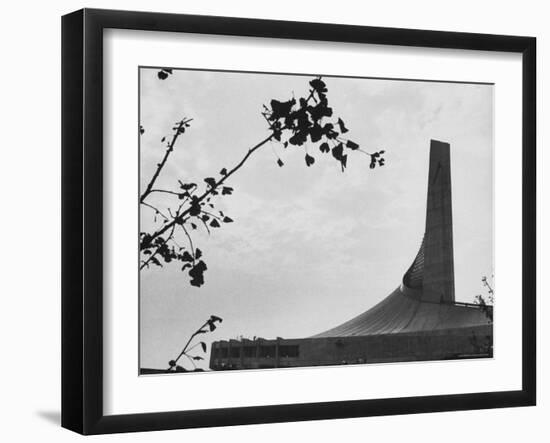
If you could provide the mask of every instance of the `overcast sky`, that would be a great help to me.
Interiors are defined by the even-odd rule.
[[[191,333],[213,313],[225,320],[214,333],[201,336],[206,341],[239,337],[306,337],[322,332],[368,309],[395,289],[417,253],[424,231],[430,138],[451,143],[456,300],[471,302],[476,294],[482,293],[481,276],[493,274],[493,86],[375,79],[326,78],[329,103],[350,129],[349,137],[368,150],[385,149],[386,166],[370,171],[368,157],[351,151],[345,173],[330,155],[323,156],[313,145],[307,149],[318,161],[311,167],[305,167],[303,146],[284,149],[278,144],[266,145],[228,182],[235,190],[233,195],[219,199],[218,207],[236,221],[212,232],[211,236],[195,230],[194,244],[202,249],[208,268],[202,288],[190,287],[188,277],[177,264],[141,271],[141,366],[163,368],[180,350]],[[146,132],[141,136],[141,187],[145,186],[164,152],[161,137],[170,135],[174,123],[186,116],[194,119],[188,131],[179,139],[174,152],[157,183],[166,189],[177,189],[177,180],[202,182],[204,177],[215,176],[223,167],[232,168],[253,145],[268,135],[260,107],[274,98],[281,100],[307,95],[310,76],[297,76],[176,70],[165,80],[158,80],[156,69],[141,69],[141,122]],[[142,208],[141,223],[146,228],[151,226],[153,213]],[[170,201],[154,196],[154,202],[164,208]],[[274,150],[286,164],[279,168]]]

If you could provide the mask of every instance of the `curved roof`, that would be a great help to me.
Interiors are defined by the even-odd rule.
[[[455,303],[444,303],[425,301],[421,300],[417,291],[401,285],[386,298],[370,309],[350,320],[334,328],[314,336],[313,338],[374,335],[384,334],[414,332],[423,332],[444,329],[481,326],[491,324],[485,313],[479,306]]]

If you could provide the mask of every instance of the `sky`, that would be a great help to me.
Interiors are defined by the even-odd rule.
[[[228,182],[235,192],[217,200],[216,205],[235,221],[208,234],[203,230],[194,231],[193,242],[202,250],[206,264],[205,283],[201,288],[191,287],[187,276],[176,263],[140,272],[140,367],[164,368],[179,352],[189,337],[212,313],[224,319],[215,332],[200,336],[209,346],[210,341],[240,337],[287,338],[307,337],[336,326],[370,308],[396,288],[418,252],[424,231],[430,138],[451,143],[455,289],[457,301],[470,302],[483,291],[481,276],[493,274],[493,89],[492,85],[375,79],[323,77],[328,89],[328,103],[347,125],[349,137],[368,151],[385,150],[385,167],[369,170],[369,158],[358,152],[348,152],[348,166],[344,173],[330,154],[322,155],[311,142],[306,150],[317,159],[313,166],[306,167],[304,147],[284,147],[276,143],[265,144]],[[308,82],[315,76],[176,70],[163,81],[157,77],[158,69],[140,68],[140,123],[145,130],[140,139],[140,187],[145,188],[164,153],[163,136],[171,136],[173,124],[184,117],[193,118],[190,129],[177,140],[175,149],[157,182],[159,188],[177,190],[177,180],[198,182],[238,163],[248,149],[270,134],[260,111],[273,99],[283,101],[308,94]],[[154,212],[142,207],[140,215],[141,230],[155,227]],[[171,196],[156,194],[149,200],[162,209],[176,205]],[[209,354],[198,353],[206,358],[200,366],[207,370]],[[278,156],[285,162],[283,168],[277,165]]]

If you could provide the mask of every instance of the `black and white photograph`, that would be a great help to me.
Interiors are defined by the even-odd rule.
[[[392,78],[340,77],[328,75],[188,69],[184,67],[140,66],[138,70],[139,98],[138,132],[139,144],[139,227],[136,241],[139,245],[139,375],[144,375],[415,362],[494,358],[493,323],[495,317],[494,228],[494,83]]]

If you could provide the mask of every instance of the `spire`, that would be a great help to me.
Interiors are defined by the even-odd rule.
[[[455,302],[454,281],[453,237],[450,150],[450,144],[431,139],[426,220],[425,234],[423,245],[424,249],[423,289],[422,300],[437,302]]]

